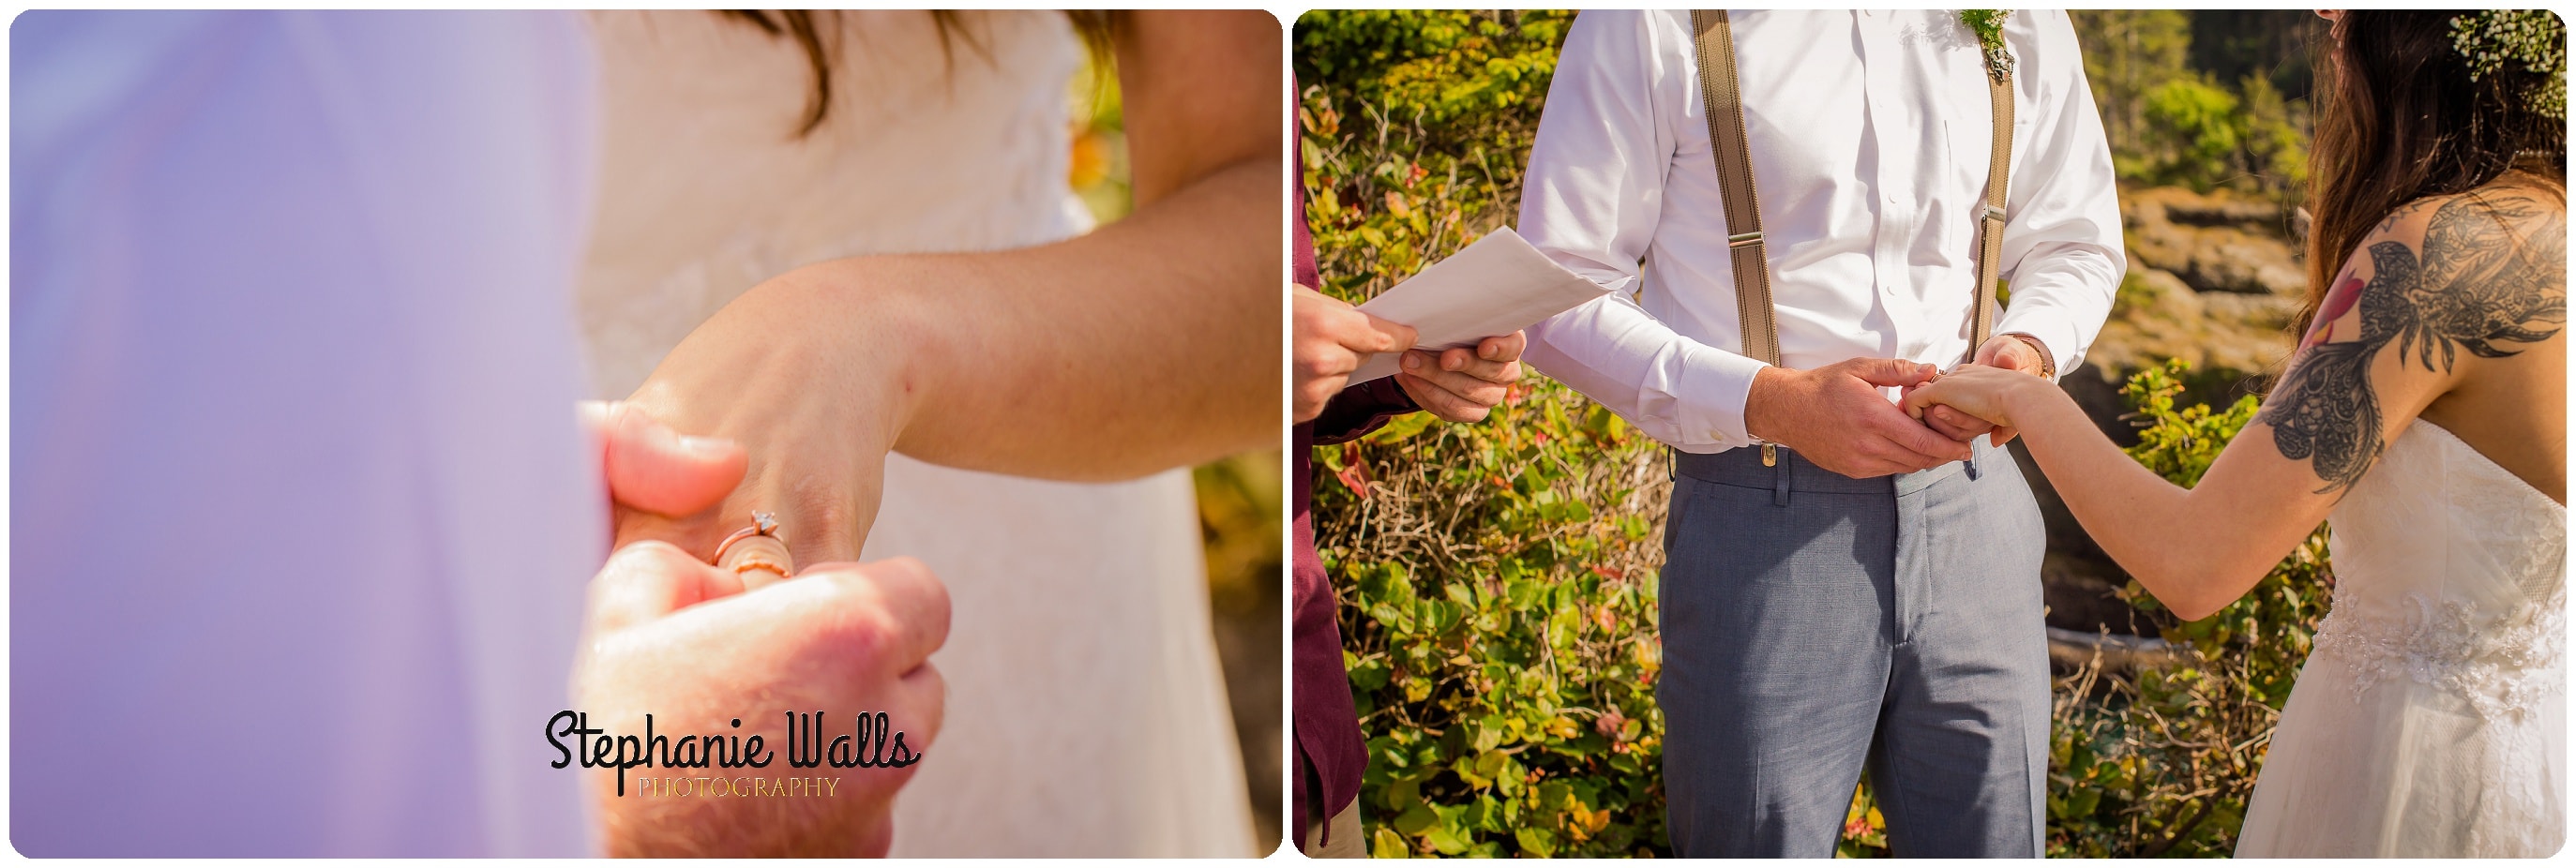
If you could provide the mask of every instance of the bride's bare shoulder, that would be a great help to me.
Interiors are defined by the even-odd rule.
[[[2412,339],[2427,329],[2483,358],[2511,354],[2505,345],[2534,343],[2555,336],[2564,322],[2566,253],[2565,197],[2563,187],[2510,174],[2504,179],[2464,193],[2421,198],[2395,210],[2355,246],[2346,274],[2367,274],[2368,295],[2378,298],[2379,316],[2417,319],[2402,330]]]
[[[2395,243],[2409,249],[2429,272],[2436,264],[2463,267],[2465,272],[2442,269],[2441,274],[2463,278],[2484,276],[2499,268],[2536,269],[2551,283],[2564,286],[2565,195],[2562,187],[2515,172],[2465,193],[2430,196],[2414,200],[2392,211],[2362,240],[2353,257],[2373,261],[2379,244]]]

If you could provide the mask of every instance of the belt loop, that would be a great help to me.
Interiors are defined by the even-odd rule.
[[[1790,502],[1791,462],[1790,458],[1795,453],[1785,453],[1775,468],[1774,506],[1783,508],[1788,507]]]

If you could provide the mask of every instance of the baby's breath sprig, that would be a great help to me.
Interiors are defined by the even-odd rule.
[[[2458,15],[2450,21],[2455,48],[2467,61],[2473,81],[2516,64],[2544,77],[2544,83],[2527,96],[2534,111],[2551,118],[2564,118],[2566,109],[2565,60],[2566,39],[2564,25],[2557,15],[2547,10],[2492,10]]]
[[[1969,29],[1976,34],[1983,49],[1989,73],[1999,80],[2009,75],[2013,66],[2013,59],[2006,49],[2003,36],[2003,28],[2011,10],[1959,10],[1959,20]]]

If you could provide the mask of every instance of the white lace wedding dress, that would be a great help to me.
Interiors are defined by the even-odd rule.
[[[2556,852],[2564,840],[2565,717],[2564,708],[2565,510],[2437,425],[2418,420],[2405,430],[2330,516],[2335,596],[2280,721],[2249,806],[2236,856],[2538,857]]]
[[[806,139],[793,136],[811,83],[803,54],[790,42],[705,12],[591,13],[600,60],[603,149],[593,244],[579,298],[598,396],[624,397],[697,325],[752,284],[808,262],[867,253],[983,251],[1049,242],[1085,231],[1091,221],[1068,187],[1070,81],[1083,51],[1063,15],[1043,12],[969,13],[946,54],[926,12],[843,12],[830,117]],[[929,466],[897,455],[887,461],[884,502],[863,557],[916,556],[940,574],[953,596],[953,634],[934,660],[950,685],[944,732],[898,803],[894,856],[1256,856],[1243,775],[1211,634],[1198,520],[1186,469],[1110,486],[1045,482]]]

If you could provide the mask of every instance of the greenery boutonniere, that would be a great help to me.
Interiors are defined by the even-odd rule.
[[[1959,15],[1960,21],[1977,36],[1983,49],[1989,73],[1999,80],[2009,76],[2013,66],[2013,59],[2006,49],[2003,34],[2003,28],[2011,10],[1960,10]]]

